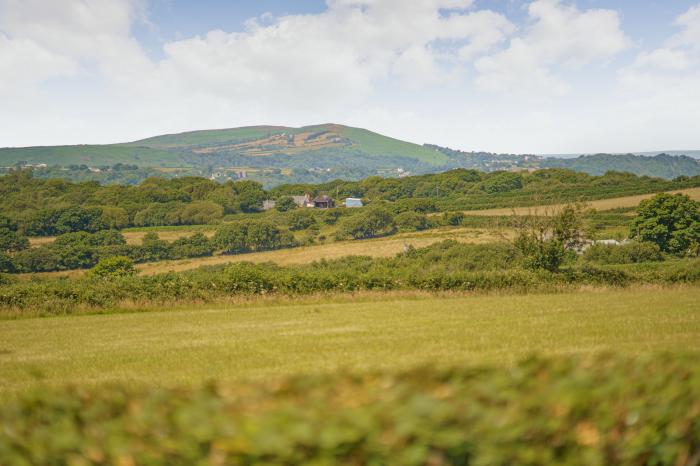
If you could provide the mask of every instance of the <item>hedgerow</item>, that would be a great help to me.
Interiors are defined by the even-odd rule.
[[[37,314],[56,314],[69,313],[79,308],[113,308],[125,303],[141,303],[153,305],[176,302],[211,302],[233,296],[274,294],[291,296],[324,293],[367,291],[407,290],[471,292],[507,291],[516,292],[548,291],[585,285],[600,286],[626,286],[634,284],[655,284],[666,285],[700,283],[700,259],[689,259],[650,263],[600,266],[587,263],[565,267],[558,271],[524,268],[526,262],[521,252],[510,244],[469,245],[450,240],[424,248],[409,250],[393,258],[349,257],[284,268],[271,263],[257,264],[241,262],[177,273],[173,272],[150,276],[111,276],[109,280],[99,279],[93,273],[78,279],[49,278],[26,280],[13,279],[11,275],[0,275],[0,310]]]
[[[604,356],[590,357],[531,358],[508,368],[485,368],[419,369],[399,374],[301,376],[268,382],[239,384],[211,384],[198,388],[156,388],[121,384],[39,389],[0,401],[0,465],[44,464],[61,465],[119,464],[178,465],[206,464],[255,465],[514,465],[695,465],[700,454],[700,369],[695,356],[659,355],[634,359]]]

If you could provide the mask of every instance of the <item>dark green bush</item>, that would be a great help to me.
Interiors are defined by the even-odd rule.
[[[381,207],[369,207],[363,209],[360,213],[344,218],[340,222],[335,236],[339,239],[364,239],[391,234],[395,231],[395,224],[391,213],[388,209]]]

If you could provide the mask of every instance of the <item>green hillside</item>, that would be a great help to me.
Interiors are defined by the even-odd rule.
[[[122,164],[133,164],[145,167],[171,167],[182,166],[184,160],[180,153],[147,147],[115,144],[116,145],[86,145],[64,146],[49,146],[18,148],[10,148],[0,149],[0,166],[11,166],[19,163],[36,164],[46,164],[50,166],[64,166],[85,164],[91,166]]]
[[[644,156],[629,154],[596,154],[594,155],[586,155],[570,159],[550,158],[542,161],[541,166],[547,168],[565,168],[576,171],[585,172],[592,175],[601,175],[608,171],[630,172],[640,176],[649,176],[670,179],[680,176],[693,176],[700,175],[700,162],[693,158],[683,155],[674,156],[666,154],[660,154],[653,156]]]
[[[293,129],[279,126],[253,126],[237,128],[212,130],[202,130],[156,136],[126,144],[132,146],[142,146],[158,148],[183,148],[210,144],[211,145],[220,144],[228,142],[236,142],[267,137],[272,134],[276,134]]]
[[[134,164],[144,167],[199,167],[210,166],[219,167],[236,166],[264,168],[269,167],[295,169],[304,169],[317,166],[333,168],[339,160],[348,161],[347,155],[352,157],[351,168],[367,168],[367,158],[375,159],[369,164],[375,169],[407,168],[416,171],[431,171],[448,163],[448,157],[441,153],[423,146],[384,136],[367,130],[332,124],[295,128],[276,126],[256,126],[215,130],[206,130],[164,135],[123,144],[12,148],[0,149],[0,165],[9,166],[22,162],[29,164],[46,164],[51,166]]]

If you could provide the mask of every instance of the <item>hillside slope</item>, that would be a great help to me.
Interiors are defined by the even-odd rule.
[[[243,171],[250,172],[270,171],[279,175],[282,171],[321,174],[325,177],[348,177],[353,179],[390,172],[429,173],[449,168],[449,156],[430,148],[384,136],[368,130],[333,124],[326,124],[297,128],[278,126],[259,126],[214,130],[207,130],[163,135],[123,144],[12,148],[0,149],[0,165],[7,167],[18,165],[78,166],[103,167],[121,163],[153,168],[188,168],[200,175],[214,175],[224,179],[237,176]]]
[[[608,171],[616,171],[633,173],[640,176],[649,176],[670,179],[680,176],[691,176],[700,175],[700,161],[691,157],[683,155],[672,156],[664,153],[653,156],[645,156],[629,154],[604,154],[586,155],[568,159],[554,158],[543,159],[541,166],[545,168],[565,168],[588,173],[592,175],[601,175]]]

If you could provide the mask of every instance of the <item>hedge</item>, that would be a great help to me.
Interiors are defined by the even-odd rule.
[[[603,356],[589,357],[531,358],[508,368],[484,368],[422,369],[396,375],[383,374],[306,376],[260,383],[214,384],[197,388],[159,388],[117,384],[105,386],[39,389],[0,401],[0,464],[11,466],[36,464],[65,465],[115,464],[128,465],[258,465],[516,465],[696,465],[700,454],[700,367],[695,356],[656,355],[637,359]]]

